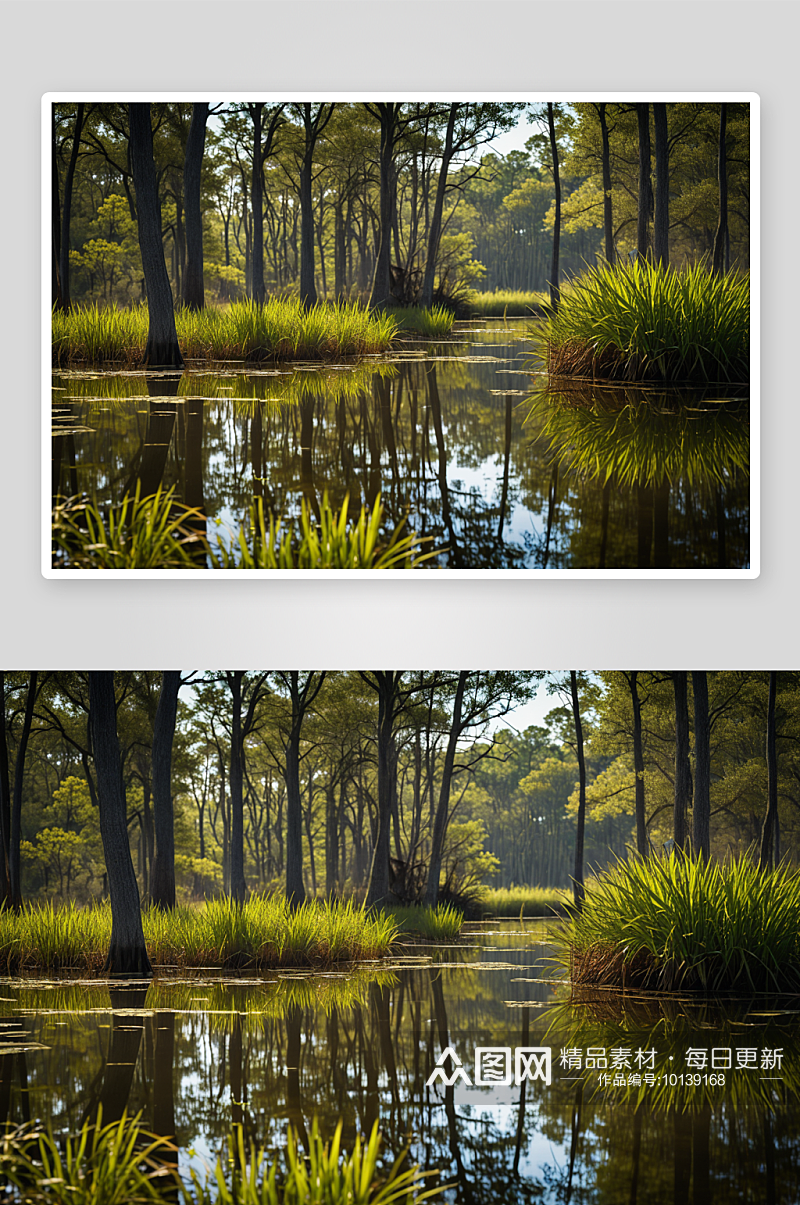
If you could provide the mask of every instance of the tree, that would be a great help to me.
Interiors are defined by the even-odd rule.
[[[576,671],[570,671],[570,689],[575,731],[579,776],[579,805],[576,828],[575,853],[575,865],[573,879],[574,903],[578,912],[582,909],[585,892],[584,883],[584,840],[586,805],[586,767],[584,751],[583,731],[580,710],[577,675]]]
[[[553,242],[550,284],[550,303],[553,309],[557,309],[560,301],[559,278],[559,256],[561,229],[561,185],[559,167],[559,156],[556,138],[554,114],[554,106],[552,102],[547,102],[547,114],[555,194],[555,211],[553,231]]]
[[[655,262],[665,268],[669,265],[669,141],[666,103],[653,103],[654,119],[656,187],[653,246]]]
[[[182,368],[184,364],[178,343],[174,316],[173,299],[163,253],[161,219],[154,160],[150,105],[146,103],[134,103],[129,106],[130,154],[137,205],[139,242],[147,294],[149,322],[147,342],[142,363],[153,368],[162,367]]]
[[[5,673],[0,670],[0,908],[11,903],[10,858],[11,814],[11,800],[5,690]]]
[[[707,672],[695,671],[692,676],[694,707],[695,753],[695,775],[693,809],[693,845],[695,856],[701,856],[707,861],[710,855],[710,731]]]
[[[643,259],[648,259],[650,254],[650,239],[649,226],[653,202],[651,176],[650,107],[648,103],[636,103],[638,134],[638,164],[637,225],[637,255]]]
[[[300,167],[301,250],[300,279],[300,297],[307,309],[317,302],[314,265],[314,239],[315,235],[312,199],[313,163],[316,143],[330,120],[335,107],[334,103],[318,105],[314,113],[312,104],[307,102],[294,107],[301,113],[304,132],[303,152]]]
[[[612,206],[612,187],[610,161],[609,133],[606,112],[606,103],[596,105],[601,132],[602,148],[603,200],[604,225],[605,257],[608,264],[613,265],[616,259],[614,243]]]
[[[30,674],[26,698],[22,730],[16,756],[14,775],[13,797],[10,826],[9,875],[11,902],[15,910],[19,910],[22,905],[20,850],[21,840],[21,821],[24,775],[26,755],[31,729],[37,690],[38,673],[35,671]]]
[[[720,274],[728,267],[728,190],[726,136],[727,132],[727,104],[723,102],[720,106],[718,162],[719,218],[714,238],[712,257],[712,268],[715,273]]]
[[[284,732],[285,765],[284,769],[287,797],[286,898],[293,907],[299,906],[306,899],[303,878],[302,827],[302,804],[300,788],[300,745],[303,722],[325,679],[326,673],[310,672],[301,686],[299,671],[278,672],[276,676],[288,693],[291,706],[289,723]]]
[[[172,749],[177,716],[178,694],[181,682],[180,671],[164,671],[153,730],[152,753],[152,772],[154,852],[150,881],[150,894],[152,902],[161,909],[172,910],[175,905],[175,858],[172,786]]]
[[[231,693],[232,705],[231,728],[230,767],[229,779],[231,802],[230,861],[230,893],[233,900],[240,904],[244,903],[247,891],[244,870],[244,812],[243,783],[245,768],[245,740],[254,727],[256,719],[256,709],[266,689],[266,674],[262,673],[248,679],[244,671],[226,671],[225,676]],[[242,708],[246,703],[246,712],[242,715]]]
[[[61,302],[60,308],[67,310],[71,308],[70,285],[70,230],[74,177],[79,152],[81,135],[84,118],[84,104],[78,102],[72,139],[72,148],[65,178],[60,240],[59,239],[60,257],[59,273]]]
[[[645,857],[648,851],[648,841],[646,825],[644,766],[642,739],[641,704],[638,686],[638,670],[626,675],[629,686],[633,716],[633,751],[635,782],[635,807],[637,842],[637,851],[641,857]]]
[[[263,304],[266,299],[264,280],[263,187],[263,164],[271,153],[277,132],[280,127],[284,105],[266,106],[260,102],[246,105],[253,124],[251,194],[253,229],[251,279],[251,296],[258,304]],[[266,116],[266,135],[263,134]]]
[[[152,971],[145,944],[142,926],[139,892],[130,853],[127,824],[127,808],[118,737],[113,671],[94,671],[89,673],[90,725],[99,799],[101,832],[112,910],[112,930],[109,950],[104,970],[113,976],[150,975]]]
[[[390,825],[394,803],[395,783],[393,763],[394,721],[402,706],[414,689],[401,690],[403,671],[373,671],[359,676],[378,696],[377,760],[378,764],[378,805],[377,832],[375,837],[366,898],[367,906],[379,905],[388,902],[389,894]]]
[[[769,671],[768,710],[766,736],[767,788],[767,807],[761,834],[759,864],[763,871],[774,865],[777,825],[778,785],[778,774],[776,738],[776,717],[777,671]]]
[[[205,303],[204,292],[203,235],[201,204],[201,177],[209,106],[207,102],[193,103],[185,154],[183,181],[183,191],[185,211],[186,245],[186,262],[183,279],[182,304],[193,310],[203,309]]]
[[[686,821],[692,795],[692,786],[689,756],[688,678],[686,671],[672,672],[674,694],[675,740],[673,838],[677,848],[684,849],[686,842]]]

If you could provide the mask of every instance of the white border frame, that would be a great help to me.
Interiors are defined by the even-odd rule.
[[[760,298],[760,96],[746,92],[572,92],[566,93],[396,92],[224,93],[225,101],[297,102],[386,100],[414,102],[435,100],[553,102],[587,101],[666,102],[676,103],[691,101],[750,103],[750,218],[751,345],[750,356],[750,566],[745,569],[459,569],[421,569],[413,573],[414,580],[441,580],[445,578],[518,579],[756,579],[760,573]],[[352,579],[360,570],[109,570],[55,569],[52,565],[51,523],[52,503],[51,491],[52,343],[50,299],[52,263],[51,198],[51,104],[81,101],[206,101],[214,91],[208,92],[48,92],[42,96],[41,289],[42,438],[41,443],[41,573],[45,579],[189,579],[233,580],[289,578]],[[369,579],[397,579],[397,570],[365,570]]]

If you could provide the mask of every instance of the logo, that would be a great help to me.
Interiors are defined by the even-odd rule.
[[[551,1047],[530,1047],[506,1048],[477,1047],[475,1051],[474,1068],[474,1086],[507,1086],[540,1080],[546,1085],[551,1085],[552,1069]],[[473,1084],[462,1062],[452,1047],[448,1046],[441,1054],[425,1086],[431,1086],[439,1080],[446,1088],[460,1081],[469,1086]]]

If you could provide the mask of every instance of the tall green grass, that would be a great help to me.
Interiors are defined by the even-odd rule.
[[[435,908],[419,906],[395,907],[389,909],[388,914],[398,927],[398,932],[414,934],[435,941],[443,941],[455,939],[460,933],[464,920],[463,914],[452,905],[439,903]]]
[[[693,859],[675,852],[670,857],[628,860],[597,876],[579,914],[573,914],[559,941],[562,962],[570,967],[573,984],[588,986],[633,986],[647,989],[742,993],[800,990],[800,871],[785,868],[763,871],[745,857],[724,864]]]
[[[380,959],[388,953],[397,938],[397,923],[384,912],[373,913],[348,902],[307,902],[293,911],[282,895],[251,896],[241,907],[228,899],[211,900],[199,907],[180,907],[168,912],[149,907],[143,914],[143,931],[153,966],[208,967],[325,967],[341,963]],[[0,969],[4,974],[69,969],[99,973],[105,961],[111,934],[111,908],[107,903],[86,908],[48,903],[28,905],[18,914],[8,910],[0,911]]]
[[[126,494],[118,507],[110,507],[107,513],[86,498],[62,499],[53,507],[52,533],[55,567],[81,569],[155,569],[196,568],[207,547],[203,538],[192,526],[192,521],[205,523],[203,514],[176,502],[174,487],[143,498],[138,481],[134,496]]]
[[[520,886],[512,886],[508,888],[485,889],[478,902],[481,912],[485,915],[501,918],[522,917],[534,918],[551,916],[563,912],[572,899],[572,892],[564,889]]]
[[[452,329],[455,319],[454,313],[443,306],[435,306],[428,308],[413,306],[415,307],[396,307],[388,311],[391,316],[397,323],[398,329],[415,333],[427,337],[443,337],[449,334]]]
[[[549,306],[549,295],[543,292],[506,289],[497,289],[492,292],[482,292],[472,291],[465,304],[465,308],[471,316],[488,317],[529,317],[532,313],[537,315],[545,313]]]
[[[103,1126],[100,1113],[96,1125],[87,1121],[76,1135],[58,1139],[50,1130],[30,1124],[5,1133],[0,1146],[3,1174],[15,1190],[8,1199],[32,1205],[141,1205],[145,1202],[181,1201],[182,1205],[330,1205],[410,1205],[440,1195],[440,1188],[425,1188],[425,1179],[437,1174],[406,1166],[403,1156],[387,1171],[380,1166],[380,1138],[376,1122],[367,1142],[358,1137],[350,1155],[341,1150],[342,1122],[329,1143],[323,1141],[315,1118],[306,1152],[293,1129],[289,1130],[287,1146],[278,1159],[271,1159],[265,1148],[245,1144],[243,1126],[235,1126],[226,1151],[202,1175],[192,1168],[187,1181],[181,1180],[165,1159],[177,1149],[171,1143],[144,1130],[138,1120],[123,1115],[119,1122]]]
[[[306,310],[298,298],[272,298],[262,306],[252,301],[236,302],[225,308],[207,307],[200,311],[180,310],[175,313],[178,342],[185,358],[205,360],[331,360],[375,354],[389,349],[398,327],[390,313],[369,310],[355,303],[318,304]],[[148,316],[146,304],[128,309],[90,305],[52,314],[53,363],[62,366],[80,362],[136,364],[142,359],[147,340]]]
[[[749,378],[749,279],[738,272],[712,276],[703,264],[677,271],[640,260],[632,264],[598,265],[572,281],[557,311],[530,333],[545,343],[550,374],[596,378],[672,382],[690,381],[747,382]]]

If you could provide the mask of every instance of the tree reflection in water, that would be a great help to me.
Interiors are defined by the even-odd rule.
[[[324,369],[184,372],[171,402],[166,376],[150,382],[141,374],[67,374],[56,377],[52,488],[57,493],[86,491],[103,503],[116,502],[132,483],[175,485],[179,499],[236,528],[246,519],[254,497],[277,515],[298,515],[303,498],[317,515],[324,491],[338,507],[349,493],[352,517],[382,494],[388,528],[403,521],[444,550],[435,565],[453,568],[741,568],[749,562],[748,428],[746,406],[714,406],[674,392],[642,400],[642,391],[589,391],[588,395],[539,392],[531,402],[527,343],[511,332],[490,345],[497,332],[471,332],[472,344],[403,356],[394,361]]]

